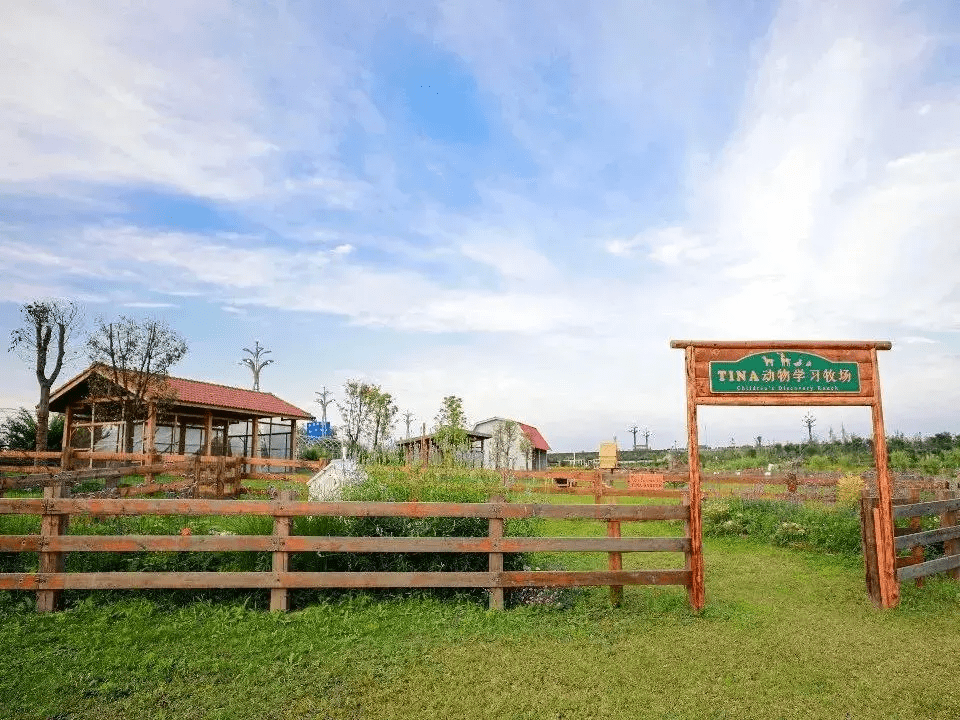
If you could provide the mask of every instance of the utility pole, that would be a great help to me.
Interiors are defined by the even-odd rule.
[[[812,426],[816,423],[816,419],[808,412],[803,419],[804,424],[807,426],[808,432],[808,441],[812,444]]]
[[[412,421],[415,416],[413,412],[408,410],[402,415],[405,421],[406,427],[406,437],[409,441],[410,435],[410,429]]]
[[[262,355],[269,354],[271,351],[264,348],[256,341],[254,351],[243,347],[243,351],[250,354],[251,358],[242,358],[240,364],[246,365],[252,372],[253,376],[253,391],[260,391],[260,373],[263,368],[275,361],[272,359],[261,359]]]
[[[637,442],[636,438],[639,431],[639,427],[635,424],[626,430],[631,433],[632,433],[633,437],[633,450],[637,450]]]
[[[327,421],[327,406],[334,401],[332,397],[328,399],[330,393],[324,385],[322,392],[316,392],[314,393],[320,397],[316,402],[322,406],[322,420],[325,424]]]

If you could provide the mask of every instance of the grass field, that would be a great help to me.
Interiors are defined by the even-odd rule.
[[[5,718],[830,718],[960,718],[960,686],[956,681],[956,659],[960,654],[960,584],[935,577],[922,590],[904,584],[901,607],[884,613],[873,608],[866,597],[861,563],[852,557],[774,547],[743,538],[706,539],[707,607],[699,617],[691,612],[680,588],[627,588],[622,608],[609,608],[606,589],[589,589],[562,595],[557,605],[518,607],[501,613],[487,611],[482,601],[408,597],[377,601],[361,597],[319,604],[283,616],[247,608],[240,598],[221,604],[137,598],[107,601],[93,595],[64,613],[36,616],[26,594],[0,596],[0,717]],[[575,568],[604,567],[607,558],[598,554],[531,557],[535,564]],[[601,534],[600,523],[547,522],[544,534]],[[626,567],[677,566],[679,555],[643,556],[627,555]],[[680,534],[677,525],[624,524],[625,533]]]

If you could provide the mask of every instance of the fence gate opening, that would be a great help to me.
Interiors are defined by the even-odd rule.
[[[732,342],[675,340],[670,343],[672,348],[685,350],[691,541],[693,547],[689,557],[691,575],[690,602],[697,609],[704,607],[705,598],[702,541],[702,499],[697,417],[697,405],[752,406],[870,406],[872,413],[873,449],[877,477],[878,501],[873,511],[878,589],[881,607],[894,607],[899,602],[899,587],[895,573],[895,556],[892,493],[883,420],[877,358],[877,350],[888,350],[893,346],[888,341],[740,341]]]

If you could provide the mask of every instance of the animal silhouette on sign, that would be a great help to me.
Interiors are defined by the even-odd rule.
[[[774,359],[772,358],[768,358],[765,354],[762,358],[762,359],[766,367],[770,367],[774,365]]]

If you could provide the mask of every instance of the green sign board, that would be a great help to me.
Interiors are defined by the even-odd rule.
[[[735,361],[711,361],[709,365],[710,391],[716,393],[856,393],[860,391],[859,365],[855,362],[834,362],[813,354],[799,351],[778,350],[752,354]]]

